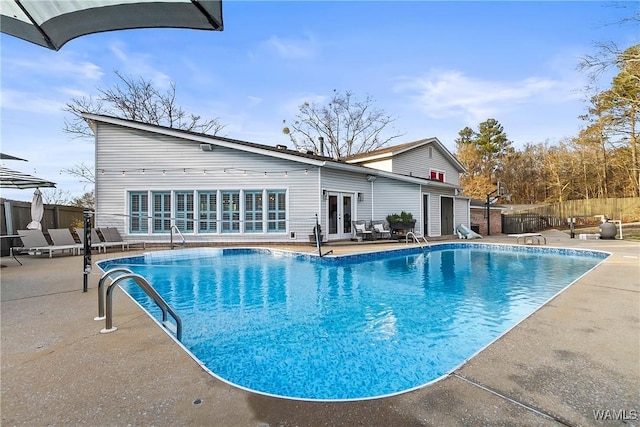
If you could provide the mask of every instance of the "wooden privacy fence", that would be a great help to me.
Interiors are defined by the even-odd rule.
[[[502,232],[509,234],[539,231],[550,228],[569,228],[568,217],[575,217],[575,226],[585,226],[601,224],[601,214],[610,219],[619,219],[625,222],[640,221],[640,198],[608,198],[606,199],[596,199],[574,200],[533,208],[522,210],[502,216]]]
[[[11,235],[16,234],[18,229],[26,229],[27,224],[31,223],[31,203],[29,202],[1,199],[0,214],[0,234],[5,235]],[[83,208],[74,206],[56,205],[45,204],[43,218],[41,222],[43,231],[53,228],[65,228],[83,225]],[[1,253],[4,256],[8,255],[11,242],[6,239],[2,239]]]

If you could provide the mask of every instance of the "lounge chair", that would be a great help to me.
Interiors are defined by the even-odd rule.
[[[372,222],[372,226],[374,234],[376,239],[385,238],[390,238],[391,236],[391,231],[387,226],[386,228],[386,223],[383,221],[375,221],[377,222]]]
[[[354,229],[356,238],[364,240],[373,240],[373,231],[368,229],[367,229],[365,221],[361,220],[352,221],[353,229]]]
[[[106,242],[101,239],[95,228],[91,228],[91,249],[97,249],[99,254],[102,249],[105,253],[109,247],[121,247],[124,252],[125,247],[128,248],[128,244],[120,242]],[[84,248],[84,228],[77,228],[76,232]]]
[[[128,248],[131,245],[142,245],[142,249],[146,249],[146,242],[141,240],[124,240],[118,231],[116,227],[107,227],[99,229],[103,237],[105,242],[110,243],[114,243],[125,244]],[[124,245],[123,248],[124,251]]]
[[[78,253],[83,249],[83,245],[76,242],[71,232],[67,227],[63,229],[47,229],[54,246],[74,246]]]
[[[48,252],[50,259],[54,252],[60,252],[69,251],[75,255],[78,250],[77,244],[71,245],[64,245],[58,246],[49,244],[41,230],[18,230],[18,234],[24,246],[20,248],[10,248],[11,255],[12,257],[15,250],[22,251],[26,251],[30,253],[35,253]]]

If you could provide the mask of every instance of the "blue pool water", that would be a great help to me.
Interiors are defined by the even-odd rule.
[[[101,262],[100,267],[105,270],[124,266],[145,277],[183,319],[183,345],[214,374],[241,387],[268,394],[304,399],[333,400],[369,398],[394,394],[422,386],[449,372],[508,330],[605,258],[605,253],[572,250],[538,249],[502,245],[434,244],[426,254],[418,248],[342,257],[318,257],[276,251],[248,249],[205,249],[161,252]],[[124,282],[123,288],[158,320],[161,314],[153,302],[137,287]]]

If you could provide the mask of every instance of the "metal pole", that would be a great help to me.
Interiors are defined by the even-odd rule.
[[[487,214],[487,236],[490,236],[490,194],[487,194],[486,198]]]
[[[495,190],[491,192],[486,195],[487,215],[487,235],[490,236],[490,196],[495,193],[498,192],[498,189]]]
[[[83,259],[83,292],[88,292],[88,278],[92,268],[91,251],[91,221],[92,211],[88,209],[83,209],[84,225],[84,236]]]
[[[315,238],[316,240],[316,244],[318,251],[320,257],[322,257],[321,247],[319,227],[318,216],[317,212],[315,215],[316,219],[316,225],[314,229]]]
[[[570,238],[575,238],[574,220],[574,217],[572,216],[571,215],[569,219],[570,223]]]

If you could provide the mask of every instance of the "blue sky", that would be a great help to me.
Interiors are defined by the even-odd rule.
[[[76,197],[91,189],[61,171],[81,162],[94,164],[93,141],[76,139],[62,132],[65,116],[61,109],[73,96],[97,94],[96,87],[110,87],[116,80],[114,70],[133,77],[142,76],[164,89],[171,80],[177,84],[177,104],[206,118],[216,117],[226,126],[221,135],[263,144],[291,144],[282,131],[282,119],[293,119],[301,102],[324,102],[334,90],[353,92],[358,98],[373,97],[376,107],[395,117],[394,130],[405,135],[394,142],[400,143],[435,136],[454,152],[454,140],[465,125],[474,128],[488,117],[497,119],[518,148],[526,143],[555,142],[576,135],[583,124],[577,117],[585,111],[583,88],[587,85],[586,73],[576,68],[580,57],[596,52],[595,43],[612,41],[625,48],[640,42],[640,31],[637,26],[616,24],[636,13],[640,2],[458,2],[312,1],[258,2],[232,0],[223,2],[224,32],[166,29],[116,31],[77,38],[56,52],[1,34],[1,152],[25,158],[30,162],[3,161],[3,165],[55,181],[59,189]],[[31,190],[2,191],[2,197],[18,200],[31,200]],[[610,83],[611,74],[601,81],[604,88]]]

